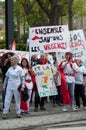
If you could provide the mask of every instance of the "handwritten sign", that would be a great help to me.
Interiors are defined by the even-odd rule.
[[[42,53],[55,52],[59,51],[64,52],[68,47],[69,49],[69,36],[68,25],[60,25],[58,26],[53,26],[37,27],[33,27],[29,29],[29,33],[30,47],[30,55],[38,54]]]
[[[84,30],[72,30],[74,31],[70,31],[70,47],[71,51],[73,54],[74,58],[82,58],[80,59],[85,60],[86,58],[85,54],[86,52],[86,44],[85,37],[83,31]]]
[[[52,68],[48,65],[38,65],[34,67],[33,68],[34,72],[35,70],[36,76],[36,82],[38,90],[40,97],[50,96],[53,95],[57,95],[57,91],[54,81],[51,69]]]
[[[85,61],[86,57],[86,44],[85,37],[83,31],[84,30],[72,30],[74,31],[70,31],[70,50],[72,53],[74,58],[77,58],[75,59],[79,58],[83,61]],[[57,52],[56,55],[58,63],[59,63],[63,60],[65,59],[65,53],[59,52]]]

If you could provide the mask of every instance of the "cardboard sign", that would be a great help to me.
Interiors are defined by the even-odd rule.
[[[38,65],[34,67],[33,68],[33,69],[36,74],[36,82],[38,90],[40,97],[44,97],[48,96],[57,95],[57,91],[54,81],[53,76],[50,65]]]
[[[35,54],[45,53],[54,52],[60,51],[63,52],[69,48],[69,36],[68,25],[60,25],[58,26],[53,26],[37,27],[31,27],[29,30],[29,35],[30,45],[29,43],[30,50],[30,54],[31,56]]]
[[[72,53],[74,58],[78,59],[78,58],[82,60],[84,62],[86,59],[86,44],[85,37],[83,31],[84,30],[72,30],[74,31],[70,31],[70,50]],[[56,56],[58,63],[59,63],[63,60],[65,59],[65,52],[61,53],[63,52],[58,52],[57,51]]]

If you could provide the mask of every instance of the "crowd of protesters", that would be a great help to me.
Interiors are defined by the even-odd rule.
[[[86,109],[86,102],[85,89],[84,91],[86,84],[86,69],[80,59],[74,59],[72,54],[71,52],[67,52],[66,54],[65,52],[65,60],[64,60],[59,64],[57,66],[57,62],[55,57],[54,59],[53,56],[49,54],[41,54],[39,58],[36,54],[31,57],[31,61],[28,61],[28,59],[24,58],[21,60],[21,63],[19,63],[19,58],[18,56],[14,54],[8,53],[4,56],[0,57],[0,66],[3,77],[3,88],[2,92],[3,110],[2,108],[3,114],[3,119],[6,119],[8,115],[8,113],[10,109],[10,105],[12,98],[15,99],[15,109],[17,117],[20,118],[22,113],[24,114],[28,114],[30,110],[30,103],[33,103],[34,107],[34,112],[37,112],[40,108],[40,110],[44,111],[48,108],[45,107],[45,102],[47,101],[47,97],[40,97],[38,92],[37,85],[35,80],[36,76],[35,72],[33,70],[33,66],[40,65],[50,64],[54,80],[58,94],[57,95],[49,96],[50,101],[52,101],[53,107],[56,107],[56,103],[57,104],[60,106],[62,106],[62,111],[67,111],[67,107],[66,106],[67,104],[75,111],[79,110],[81,108],[80,97],[82,100],[83,109]],[[33,98],[33,94],[34,92],[34,96]]]

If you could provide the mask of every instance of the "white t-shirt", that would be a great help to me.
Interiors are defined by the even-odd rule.
[[[65,75],[66,81],[68,83],[75,83],[75,77],[71,75],[75,74],[75,72],[73,71],[75,70],[78,71],[79,71],[79,68],[75,62],[73,64],[72,62],[72,67],[71,67],[69,63],[67,64],[63,70],[64,74],[68,74],[69,75]],[[64,66],[66,62],[67,61],[63,61],[62,66]],[[73,69],[72,69],[73,66],[74,70]]]
[[[31,80],[31,77],[29,73],[27,68],[23,68],[24,74],[24,76],[27,72],[28,73],[25,77],[25,80]]]
[[[14,70],[13,66],[10,67],[7,72],[6,75],[8,78],[7,89],[14,90],[18,89],[18,88],[21,83],[21,77],[25,76],[24,75],[23,70],[20,66],[17,65]]]
[[[76,73],[75,76],[75,83],[78,84],[83,84],[83,74],[86,74],[86,70],[85,66],[80,66],[79,70],[80,68],[80,72]]]
[[[25,76],[25,80],[31,80],[31,75],[29,73],[27,68],[23,68],[24,76],[27,72],[28,74]],[[25,83],[25,84],[28,89],[32,89],[33,87],[33,85],[32,80],[30,83],[26,82]]]

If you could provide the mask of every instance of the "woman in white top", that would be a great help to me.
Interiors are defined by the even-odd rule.
[[[23,58],[21,62],[21,66],[23,69],[23,70],[25,77],[24,87],[27,88],[28,97],[29,97],[27,101],[23,101],[22,98],[21,96],[21,109],[22,113],[28,113],[29,109],[30,102],[32,91],[33,85],[31,77],[33,71],[32,70],[31,66],[29,64],[27,59],[25,58]]]
[[[17,64],[19,60],[19,59],[15,54],[12,58],[11,56],[11,66],[8,70],[6,74],[6,75],[3,87],[3,90],[4,92],[6,87],[6,93],[4,106],[3,113],[3,118],[5,119],[7,118],[7,114],[8,114],[11,101],[13,95],[14,95],[16,106],[15,110],[16,109],[17,118],[18,117],[20,118],[21,117],[20,114],[21,113],[20,106],[20,94],[18,90],[18,88],[20,85],[21,83],[22,85],[21,91],[23,91],[24,82],[24,78],[23,69],[18,65]]]
[[[76,62],[74,61],[73,56],[71,52],[67,52],[67,53],[65,53],[65,57],[66,59],[64,61],[61,62],[61,68],[63,70],[63,73],[66,80],[66,88],[64,88],[64,86],[63,85],[61,85],[62,100],[63,100],[63,104],[64,104],[63,108],[62,108],[62,111],[67,111],[67,108],[65,107],[65,104],[70,104],[73,110],[76,110],[75,106],[74,89],[75,89],[75,73],[77,73],[79,71],[79,67],[77,66]],[[68,93],[66,94],[66,93],[64,93],[65,90],[63,90],[63,88],[66,89]],[[70,99],[68,97],[70,97]],[[69,101],[67,101],[69,99]],[[67,99],[65,100],[65,99]],[[70,100],[71,99],[71,101]],[[67,102],[67,103],[66,103]]]
[[[80,101],[80,97],[81,97],[83,104],[84,109],[86,109],[86,98],[84,92],[83,80],[86,75],[86,70],[85,66],[82,65],[82,61],[79,59],[77,60],[76,61],[77,65],[80,67],[80,71],[79,72],[75,74],[75,100],[77,108],[80,108],[80,104],[81,106]]]

